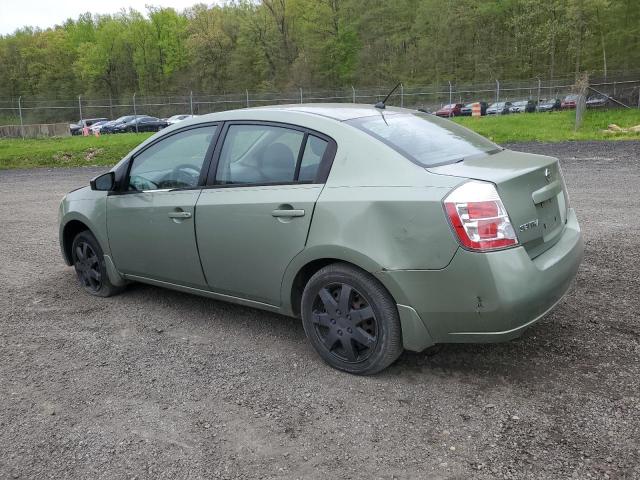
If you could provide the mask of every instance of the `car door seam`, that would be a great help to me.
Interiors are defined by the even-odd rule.
[[[193,211],[194,209],[193,216],[193,225],[194,237],[196,248],[196,252],[198,256],[199,263],[207,288],[211,289],[202,262],[198,240],[198,235],[196,223],[197,221],[197,208],[198,202],[203,191],[202,187],[194,204]]]

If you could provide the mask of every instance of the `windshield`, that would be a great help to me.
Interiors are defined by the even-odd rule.
[[[456,162],[469,157],[491,153],[499,151],[499,147],[483,137],[461,126],[447,120],[440,119],[434,116],[419,114],[382,114],[378,116],[372,116],[354,119],[347,122],[386,144],[415,163],[427,167]]]

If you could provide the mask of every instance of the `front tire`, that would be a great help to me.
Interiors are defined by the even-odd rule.
[[[304,290],[302,298],[302,320],[307,337],[322,359],[334,368],[354,374],[367,375],[378,373],[393,363],[403,351],[401,330],[397,307],[392,297],[379,281],[366,272],[345,263],[334,263],[323,268],[311,277]]]
[[[90,231],[86,230],[77,234],[72,243],[71,255],[75,271],[79,282],[84,291],[95,296],[108,297],[119,293],[122,289],[111,284],[106,268],[103,251],[95,237]]]

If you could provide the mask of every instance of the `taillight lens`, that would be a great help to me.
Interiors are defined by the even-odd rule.
[[[470,181],[453,190],[444,200],[444,206],[451,225],[461,244],[468,249],[479,251],[487,251],[517,245],[518,240],[505,208],[494,185],[486,182]]]

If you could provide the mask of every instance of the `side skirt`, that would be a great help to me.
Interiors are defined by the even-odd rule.
[[[278,313],[282,313],[280,308],[274,305],[218,293],[206,290],[171,283],[152,279],[135,275],[126,274],[122,275],[125,279],[170,289],[180,291],[227,302]]]

